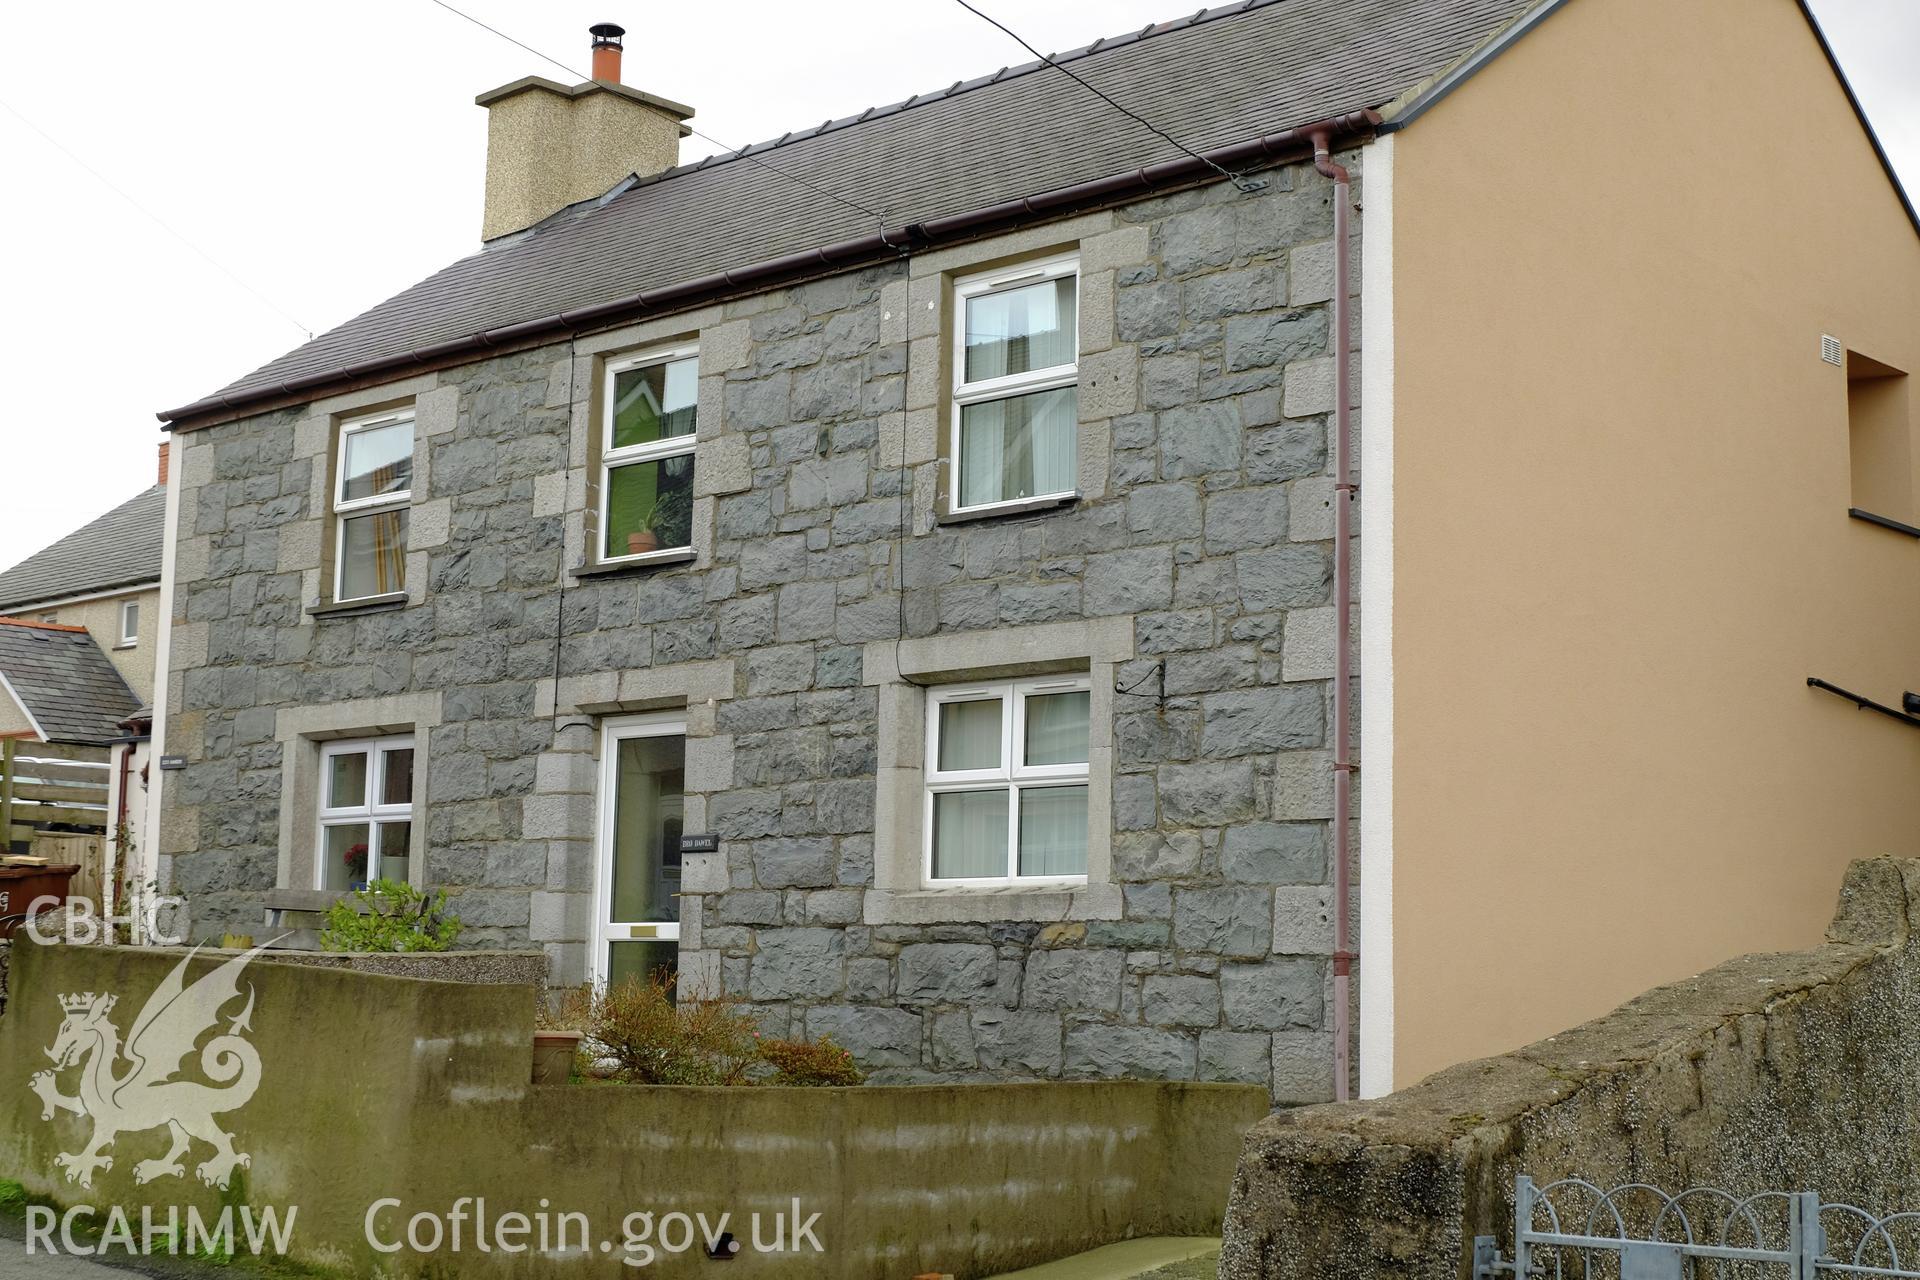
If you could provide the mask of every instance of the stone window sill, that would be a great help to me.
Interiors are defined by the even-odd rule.
[[[132,650],[138,647],[137,642],[123,642],[114,644],[111,648],[115,652]]]
[[[578,566],[571,571],[576,579],[607,577],[646,572],[692,563],[696,558],[696,552],[691,547],[647,554],[643,557]]]
[[[1920,538],[1920,527],[1858,508],[1849,508],[1848,514],[1852,518],[1916,538]]]
[[[1082,886],[1035,889],[916,890],[912,891],[869,890],[864,896],[864,922],[869,925],[1001,922],[1037,922],[1115,920],[1122,918],[1123,899],[1120,887],[1112,884],[1091,884]]]
[[[410,601],[407,592],[398,592],[340,602],[329,602],[308,607],[306,612],[310,617],[320,618],[348,616],[392,610],[403,608]]]
[[[1076,505],[1080,499],[1079,494],[1065,494],[997,504],[987,507],[957,512],[942,512],[937,517],[937,523],[943,525],[959,524],[1021,516],[1067,508]]]

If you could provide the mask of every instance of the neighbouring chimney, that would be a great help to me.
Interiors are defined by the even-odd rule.
[[[479,95],[475,102],[488,109],[488,151],[482,236],[489,241],[525,229],[576,202],[600,197],[631,175],[648,177],[675,166],[692,108],[620,84],[623,28],[604,22],[591,27],[593,81],[569,87],[543,77],[529,76]]]
[[[158,447],[157,482],[158,486],[165,486],[169,481],[170,441],[161,441]]]

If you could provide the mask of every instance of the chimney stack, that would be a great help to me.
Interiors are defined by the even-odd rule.
[[[488,109],[488,152],[482,237],[488,241],[523,230],[573,204],[602,196],[631,175],[648,177],[675,166],[693,109],[620,83],[624,28],[610,22],[592,26],[592,81],[569,87],[539,76],[529,76],[479,95],[475,102]]]
[[[163,487],[168,483],[170,455],[170,441],[161,441],[158,447],[157,485]]]
[[[594,80],[619,84],[621,76],[622,42],[626,29],[616,24],[602,23],[590,27],[590,33],[594,38],[592,44],[592,76]]]

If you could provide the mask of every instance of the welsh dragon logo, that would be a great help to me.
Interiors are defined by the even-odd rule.
[[[234,1149],[233,1138],[213,1118],[247,1104],[259,1085],[261,1066],[257,1050],[242,1034],[250,1029],[255,995],[249,985],[244,1008],[198,1052],[199,1070],[213,1085],[177,1077],[207,1030],[218,1030],[222,1010],[240,996],[240,975],[262,948],[255,947],[188,985],[185,973],[198,948],[188,954],[159,985],[134,1020],[124,1045],[110,1017],[118,997],[90,992],[60,996],[65,1016],[48,1054],[55,1068],[34,1073],[29,1084],[43,1102],[43,1121],[62,1110],[94,1119],[93,1137],[81,1151],[55,1156],[68,1181],[90,1188],[95,1170],[111,1170],[114,1158],[106,1152],[118,1135],[166,1126],[172,1145],[164,1157],[142,1161],[134,1166],[135,1182],[143,1184],[164,1176],[184,1176],[184,1161],[195,1139],[212,1146],[214,1153],[195,1170],[203,1184],[226,1188],[236,1167],[250,1165],[250,1156]],[[79,1065],[78,1093],[71,1097],[59,1093],[57,1074]]]

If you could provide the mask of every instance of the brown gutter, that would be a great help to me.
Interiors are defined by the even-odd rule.
[[[1334,180],[1334,280],[1330,322],[1335,344],[1334,554],[1335,670],[1331,713],[1334,721],[1333,783],[1334,787],[1331,852],[1334,868],[1333,1022],[1334,1100],[1347,1101],[1350,1095],[1351,1018],[1350,1003],[1352,948],[1348,924],[1351,894],[1349,859],[1352,761],[1350,631],[1351,591],[1351,503],[1356,490],[1351,473],[1349,272],[1350,268],[1350,173],[1331,158],[1332,132],[1320,129],[1312,134],[1316,170]]]
[[[671,313],[825,274],[897,259],[904,252],[915,252],[1182,187],[1220,180],[1217,169],[1303,160],[1311,155],[1315,136],[1336,144],[1364,141],[1382,120],[1373,110],[1358,110],[1226,147],[972,211],[895,228],[576,310],[560,313],[231,395],[213,396],[155,415],[174,430],[188,430],[311,400],[322,393],[464,363],[474,358],[561,340],[647,316]]]

